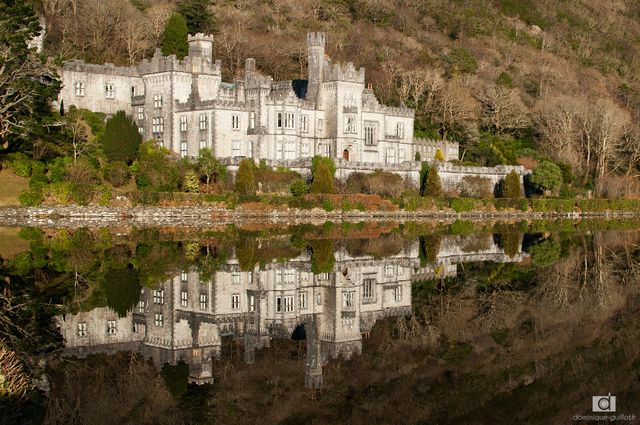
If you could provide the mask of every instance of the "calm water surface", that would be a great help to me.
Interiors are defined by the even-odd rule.
[[[21,357],[22,373],[39,387],[21,397],[3,395],[1,423],[104,424],[139,423],[302,424],[349,423],[466,424],[499,423],[573,423],[578,415],[627,415],[625,423],[640,423],[640,222],[592,222],[474,223],[458,221],[446,224],[327,223],[323,226],[269,227],[229,226],[212,229],[0,229],[5,241],[0,248],[4,286],[2,301],[2,347]],[[616,412],[593,413],[593,396],[615,396]]]

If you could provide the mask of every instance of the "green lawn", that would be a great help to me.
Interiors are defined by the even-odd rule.
[[[12,206],[19,205],[18,196],[22,191],[28,188],[28,179],[17,176],[12,172],[14,171],[3,169],[5,170],[0,170],[0,207],[5,206]]]

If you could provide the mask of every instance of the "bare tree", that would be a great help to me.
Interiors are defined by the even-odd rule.
[[[151,42],[157,47],[159,44],[160,38],[164,30],[165,25],[173,12],[174,8],[172,4],[168,3],[158,3],[150,7],[146,12],[150,25]]]
[[[622,136],[626,127],[630,122],[630,116],[628,112],[609,99],[603,99],[594,104],[594,109],[596,124],[594,128],[594,137],[597,157],[595,177],[600,180],[606,175],[610,166],[617,167],[618,154],[621,146]]]
[[[439,91],[436,96],[433,109],[433,117],[435,122],[439,125],[442,136],[446,139],[449,133],[453,130],[467,127],[471,123],[477,121],[479,113],[479,106],[477,101],[472,95],[470,91],[459,79],[454,79],[446,82],[442,90]]]
[[[499,87],[494,85],[483,87],[477,97],[482,105],[481,121],[483,125],[490,128],[494,128],[498,132],[511,132],[526,128],[530,125],[530,120],[528,115],[528,111],[516,90]]]
[[[144,52],[151,47],[151,28],[149,24],[141,13],[137,12],[129,16],[121,21],[118,30],[118,35],[123,44],[124,49],[130,65],[132,66],[136,64]]]

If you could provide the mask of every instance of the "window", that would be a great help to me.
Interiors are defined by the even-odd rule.
[[[241,282],[241,276],[239,272],[232,272],[232,283],[235,284],[240,284]]]
[[[84,323],[78,323],[77,326],[77,336],[80,337],[86,337],[87,333],[87,327],[86,323],[82,322]]]
[[[293,312],[294,310],[294,297],[292,296],[288,296],[284,297],[284,308],[285,312]]]
[[[241,151],[240,142],[239,140],[234,140],[233,143],[233,147],[232,156],[239,156],[241,155]]]
[[[145,302],[144,300],[140,300],[138,304],[138,307],[139,313],[144,313],[145,307]]]
[[[300,310],[307,309],[307,292],[300,292],[298,295],[298,302],[299,308]]]
[[[76,81],[74,84],[74,94],[77,96],[85,96],[85,85],[84,81]]]
[[[365,144],[366,145],[375,145],[377,141],[376,130],[377,128],[376,123],[370,122],[365,122],[364,130]]]
[[[163,314],[161,313],[156,313],[154,322],[155,326],[160,327],[164,326],[163,325]]]
[[[231,308],[234,309],[239,309],[240,305],[240,295],[238,294],[233,294],[231,300]]]
[[[164,129],[164,118],[162,117],[156,117],[152,119],[152,132],[155,133],[163,133]]]
[[[199,144],[199,148],[200,150],[204,149],[208,147],[207,144],[207,140],[205,139],[201,139]]]
[[[364,278],[363,281],[363,290],[362,294],[364,302],[369,301],[376,299],[375,298],[375,283],[376,283],[375,279],[371,278]]]
[[[144,108],[142,107],[138,107],[137,112],[137,119],[139,120],[143,120],[144,118]]]
[[[140,126],[139,128],[138,126],[138,133],[142,135],[143,133],[144,135],[144,127]]]
[[[109,83],[108,83],[106,84],[105,85],[105,97],[108,99],[114,99],[115,97],[115,93],[113,84]]]
[[[279,112],[277,114],[276,127],[278,128],[282,128],[283,126],[283,113]]]
[[[300,131],[303,132],[307,132],[308,130],[308,116],[306,115],[301,115],[300,120]]]
[[[398,151],[398,162],[403,162],[405,159],[405,150],[403,148],[399,148]]]
[[[156,94],[153,96],[153,100],[154,108],[162,108],[162,102],[163,102],[161,94]]]
[[[398,302],[401,301],[402,301],[402,287],[400,286],[396,286],[394,289],[394,301]]]
[[[202,130],[206,130],[207,128],[207,118],[206,114],[200,114],[199,117],[199,129]]]
[[[232,115],[232,129],[235,130],[239,130],[240,126],[240,119],[239,115]]]
[[[254,129],[255,127],[255,112],[250,112],[249,117],[249,127],[250,129]]]
[[[110,320],[108,321],[107,322],[107,335],[115,335],[117,332],[117,322],[114,320]]]
[[[255,297],[254,295],[250,295],[249,298],[249,310],[250,312],[254,312],[255,310]]]
[[[200,294],[200,309],[202,310],[206,310],[207,308],[207,294]]]
[[[295,127],[295,114],[291,113],[286,113],[285,116],[285,128],[290,129],[296,128]]]
[[[287,283],[294,283],[295,281],[295,270],[291,269],[289,269],[284,271],[284,282]]]
[[[183,158],[187,157],[188,150],[187,149],[187,142],[185,141],[181,141],[180,144],[180,152],[181,158]]]
[[[153,295],[153,300],[154,304],[158,304],[160,305],[164,304],[164,290],[162,289],[158,290],[154,290]]]
[[[389,163],[388,164],[396,162],[395,161],[395,149],[393,148],[387,148],[386,151],[385,159],[385,163]]]
[[[249,157],[252,158],[254,157],[254,144],[255,143],[251,142],[248,144],[249,152]]]
[[[180,116],[180,131],[182,132],[186,132],[188,129],[188,123],[187,118],[186,116],[182,116],[181,118]]]
[[[284,159],[288,160],[292,160],[295,159],[295,143],[291,142],[285,144],[285,150]]]
[[[355,291],[347,291],[349,292],[344,292],[342,293],[343,299],[343,308],[346,309],[353,309],[355,305],[354,300],[355,302]]]
[[[399,121],[396,125],[396,136],[401,139],[404,138],[404,123],[400,122]]]
[[[180,279],[182,283],[188,282],[188,273],[186,271],[182,271],[181,274]]]
[[[139,324],[134,322],[132,325],[132,332],[134,333],[138,333],[139,331]]]
[[[355,133],[357,132],[356,125],[356,119],[355,117],[347,116],[346,118],[345,116],[344,128],[344,132],[347,133]]]
[[[322,131],[323,129],[323,119],[318,119],[317,125],[317,129],[318,131]]]
[[[284,150],[283,146],[284,146],[283,142],[279,141],[277,141],[276,144],[276,160],[277,158],[279,160],[284,159]]]
[[[301,148],[301,156],[304,157],[308,157],[310,156],[309,149],[309,144],[307,143],[302,143]]]
[[[322,305],[322,297],[320,293],[316,294],[316,305]]]
[[[318,280],[328,281],[329,279],[329,273],[327,272],[323,272],[318,274]]]
[[[395,276],[395,267],[392,265],[385,265],[384,272],[384,276],[387,277],[391,277]]]
[[[321,155],[325,157],[330,157],[331,155],[330,145],[326,144],[322,144],[324,145],[320,145]]]

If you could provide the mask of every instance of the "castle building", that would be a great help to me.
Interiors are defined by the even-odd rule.
[[[307,35],[308,63],[308,80],[275,81],[257,71],[254,59],[246,59],[242,80],[223,82],[221,76],[221,62],[213,59],[213,36],[198,33],[188,38],[189,53],[182,61],[173,56],[163,56],[158,48],[153,57],[133,67],[117,67],[112,64],[96,65],[75,61],[65,63],[60,72],[64,86],[58,98],[65,104],[111,115],[122,109],[135,120],[144,139],[153,139],[182,157],[197,157],[201,148],[210,148],[218,158],[244,157],[273,160],[291,160],[319,155],[350,161],[384,164],[396,164],[414,160],[415,150],[413,136],[414,110],[404,107],[392,107],[381,105],[370,88],[365,87],[365,68],[356,69],[352,63],[342,64],[333,62],[325,55],[326,37],[324,33],[311,32]]]

